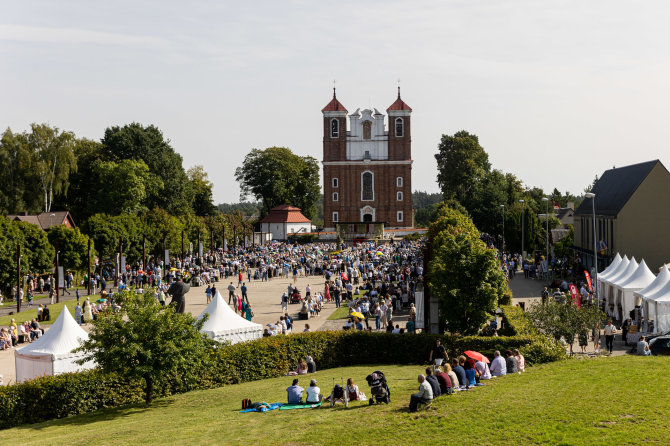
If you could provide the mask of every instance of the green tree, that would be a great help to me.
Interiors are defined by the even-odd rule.
[[[133,123],[122,127],[115,126],[106,129],[102,141],[102,154],[105,161],[140,160],[146,164],[152,174],[163,182],[164,189],[156,188],[152,190],[147,190],[148,195],[145,204],[146,209],[158,207],[164,209],[173,215],[180,215],[190,212],[193,199],[190,183],[182,164],[182,158],[171,146],[169,140],[165,140],[161,131],[153,125],[145,127],[138,123]]]
[[[455,198],[463,202],[470,192],[473,186],[479,182],[490,169],[487,153],[479,143],[478,137],[463,130],[451,135],[442,135],[436,156],[438,171],[438,183],[445,199],[450,198]]]
[[[124,159],[117,162],[96,160],[92,167],[92,174],[98,187],[91,207],[98,212],[106,212],[113,215],[141,213],[147,210],[145,204],[150,194],[163,190],[163,182],[151,173],[143,160],[137,160]]]
[[[316,208],[315,204],[320,198],[319,167],[317,160],[310,156],[303,157],[293,154],[290,149],[281,147],[271,147],[264,150],[254,149],[246,156],[242,166],[236,169],[235,178],[240,184],[240,199],[244,201],[247,196],[252,196],[262,203],[262,216],[266,215],[272,207],[286,204],[299,207],[305,216],[311,219],[315,216]]]
[[[101,161],[101,149],[102,145],[99,142],[83,138],[75,141],[74,150],[77,166],[76,172],[71,172],[69,179],[70,184],[67,197],[61,196],[55,204],[59,208],[68,209],[72,215],[75,221],[79,223],[84,221],[89,217],[97,212],[96,205],[96,196],[104,192],[109,184],[105,179],[100,179],[93,169],[96,162]]]
[[[187,171],[187,175],[191,183],[191,187],[193,194],[193,203],[192,207],[195,214],[199,216],[212,215],[217,211],[213,203],[213,197],[212,192],[213,186],[212,182],[208,179],[208,175],[205,171],[203,165],[197,165],[192,167]]]
[[[59,251],[59,262],[65,269],[79,272],[84,271],[88,266],[88,243],[89,237],[81,233],[78,228],[69,228],[63,225],[51,226],[47,232],[48,241]],[[92,242],[92,248],[91,257],[95,257],[94,246]]]
[[[506,281],[498,263],[496,251],[488,248],[479,238],[479,233],[467,216],[460,212],[445,206],[439,211],[438,218],[429,228],[429,238],[431,257],[428,268],[430,292],[438,298],[440,322],[451,333],[475,334],[487,320],[506,290]]]
[[[27,138],[25,134],[15,134],[8,127],[0,139],[0,213],[16,213],[34,209],[28,209],[26,201],[26,188],[30,175],[31,157],[28,148]],[[36,201],[32,199],[28,202],[32,204]]]
[[[205,319],[198,321],[189,313],[183,314],[176,313],[171,306],[161,307],[153,295],[124,292],[119,298],[124,303],[120,312],[102,315],[95,320],[88,339],[78,350],[87,354],[81,363],[93,359],[105,372],[114,372],[130,378],[145,380],[145,400],[148,405],[152,402],[155,387],[173,382],[178,382],[187,388],[195,385],[200,370],[207,370],[211,365],[209,351],[214,345],[210,339],[199,331]]]
[[[50,212],[55,195],[62,193],[66,195],[69,183],[69,176],[77,167],[74,153],[75,135],[70,132],[62,132],[57,128],[53,128],[45,124],[31,124],[31,133],[27,136],[28,147],[33,158],[33,167],[39,180],[44,201],[44,212]]]

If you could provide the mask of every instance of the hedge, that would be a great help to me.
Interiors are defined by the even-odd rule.
[[[527,321],[521,310],[517,313],[516,307],[504,307],[506,326],[512,336],[488,337],[473,336],[463,337],[446,335],[373,333],[352,331],[329,331],[294,334],[290,336],[275,336],[233,345],[226,345],[212,351],[214,367],[199,371],[197,385],[188,388],[175,376],[164,385],[156,387],[156,398],[188,391],[282,376],[288,371],[295,368],[300,357],[312,356],[320,369],[354,365],[377,364],[427,364],[429,353],[436,339],[441,339],[451,357],[456,356],[467,350],[476,350],[491,357],[495,350],[519,349],[525,357],[528,365],[553,361],[565,358],[565,350],[527,325]],[[23,383],[0,388],[0,429],[95,411],[100,409],[144,402],[144,383],[96,370],[83,372],[39,378]]]

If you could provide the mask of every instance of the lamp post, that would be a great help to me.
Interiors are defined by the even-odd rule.
[[[545,259],[546,263],[546,269],[547,277],[548,279],[549,265],[549,240],[548,223],[549,219],[548,206],[549,199],[547,197],[543,197],[541,201],[544,201],[546,205],[546,243],[545,241],[546,247],[546,255]]]
[[[521,257],[523,261],[525,257],[525,200],[521,199],[519,201],[522,205],[522,248]]]
[[[20,313],[21,309],[21,252],[21,247],[17,240],[17,256],[16,254],[17,260],[17,296],[16,294],[17,302],[17,313]]]
[[[502,214],[503,218],[502,219],[502,254],[504,254],[505,246],[505,205],[501,203],[500,207],[502,208]]]
[[[598,290],[597,277],[598,273],[597,258],[596,235],[595,210],[595,193],[589,192],[585,194],[585,198],[590,198],[592,201],[592,210],[593,232],[593,243],[594,265],[594,271],[593,278],[594,290],[596,294],[598,303],[598,308],[600,308],[600,298]]]

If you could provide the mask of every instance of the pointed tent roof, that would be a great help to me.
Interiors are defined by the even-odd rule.
[[[658,302],[666,302],[670,301],[670,281],[668,281],[653,294],[645,297],[646,299],[651,300]]]
[[[83,353],[72,353],[72,351],[80,346],[82,342],[88,340],[88,334],[79,326],[70,313],[66,305],[59,316],[51,328],[35,341],[20,349],[16,350],[16,355],[39,356],[51,355],[53,360],[71,357],[83,356]]]
[[[322,110],[322,112],[335,111],[340,111],[347,112],[347,109],[337,100],[336,95],[336,90],[337,89],[333,88],[333,98]]]
[[[255,323],[249,321],[239,315],[228,305],[224,301],[218,290],[212,301],[198,317],[198,320],[203,318],[205,314],[209,314],[209,318],[204,324],[201,331],[216,340],[228,340],[233,343],[262,337],[263,329],[262,325]]]
[[[400,88],[398,85],[398,96],[396,100],[392,105],[387,108],[387,111],[412,111],[411,107],[410,107],[403,101],[402,101],[400,93]]]
[[[622,260],[622,259],[619,253],[617,253],[615,257],[610,264],[605,270],[600,273],[598,273],[598,279],[604,279],[608,277],[618,266]]]
[[[633,256],[631,259],[627,267],[621,272],[615,276],[613,276],[608,282],[613,286],[617,286],[621,283],[628,279],[635,271],[639,265]]]
[[[614,269],[606,275],[599,276],[599,279],[603,279],[601,281],[606,283],[610,283],[611,281],[610,279],[615,277],[626,269],[630,261],[625,255],[615,269]]]
[[[628,290],[638,290],[642,289],[646,287],[653,282],[656,277],[649,269],[643,259],[639,264],[636,270],[625,280],[618,285],[621,289]]]
[[[645,299],[652,298],[658,291],[662,290],[667,283],[670,283],[670,270],[664,265],[661,269],[659,273],[654,280],[645,288],[639,291],[635,291],[634,294],[637,297],[641,297]]]

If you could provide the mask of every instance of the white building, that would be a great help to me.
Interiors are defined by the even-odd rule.
[[[312,222],[302,214],[299,208],[287,205],[283,205],[271,209],[269,214],[261,221],[261,233],[272,233],[272,240],[286,240],[289,236],[312,232],[313,228]]]

